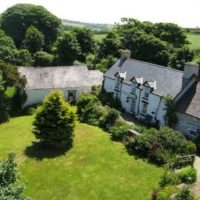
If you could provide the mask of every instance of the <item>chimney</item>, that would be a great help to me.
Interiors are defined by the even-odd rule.
[[[120,50],[121,55],[121,59],[130,58],[131,54],[132,53],[128,50],[127,49],[125,50],[121,49],[123,50]]]
[[[199,74],[199,65],[195,63],[189,62],[187,63],[185,63],[183,78],[184,79],[190,79],[192,75],[196,75],[198,78]]]

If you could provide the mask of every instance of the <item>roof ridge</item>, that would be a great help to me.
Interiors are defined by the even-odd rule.
[[[125,62],[128,60],[140,62],[141,63],[150,64],[154,66],[159,68],[163,68],[168,70],[175,71],[181,73],[183,73],[183,71],[171,68],[171,67],[164,66],[149,62],[139,60],[130,58],[128,58]]]

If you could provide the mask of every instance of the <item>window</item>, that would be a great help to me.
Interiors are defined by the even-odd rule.
[[[134,114],[135,113],[136,101],[135,99],[132,99],[131,102],[130,112]]]
[[[194,137],[197,137],[197,133],[200,128],[196,125],[194,124],[190,124],[189,127],[189,134]]]
[[[119,99],[120,98],[120,94],[117,90],[115,93],[115,99]]]
[[[116,84],[116,88],[119,88],[120,86],[120,82],[117,80]]]
[[[144,98],[147,99],[149,98],[149,93],[147,92],[144,93]]]
[[[136,89],[135,86],[132,86],[131,93],[134,94],[136,93]]]
[[[142,109],[143,114],[146,114],[147,113],[147,109],[148,105],[147,103],[143,103],[143,111]]]

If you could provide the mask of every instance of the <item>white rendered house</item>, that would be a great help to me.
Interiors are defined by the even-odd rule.
[[[119,99],[121,102],[122,108],[133,115],[137,118],[146,120],[150,123],[156,123],[160,126],[165,125],[164,114],[165,116],[165,108],[164,97],[168,95],[172,96],[177,104],[181,101],[186,101],[182,98],[187,98],[185,96],[186,92],[189,92],[194,85],[198,83],[199,65],[192,63],[186,63],[185,67],[184,72],[167,67],[145,62],[133,59],[130,58],[130,51],[124,49],[121,53],[121,57],[104,75],[104,81],[103,85],[104,89],[108,92],[112,92],[115,98]],[[191,120],[184,122],[186,123],[185,130],[181,130],[187,134],[190,133],[190,125],[193,124],[196,128],[196,130],[200,129],[200,91],[195,98],[199,98],[199,103],[195,106],[199,107],[196,114],[194,115],[190,113]],[[183,111],[182,113],[179,108],[177,115],[183,118],[183,114],[187,116],[187,112]],[[180,131],[181,124],[179,120],[177,127]]]

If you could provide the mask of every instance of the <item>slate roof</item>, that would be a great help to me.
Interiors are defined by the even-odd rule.
[[[74,87],[85,87],[96,85],[100,85],[102,84],[103,74],[98,70],[89,70],[88,71],[87,66],[61,66],[57,67],[18,67],[20,74],[25,75],[27,79],[26,89],[44,89]]]
[[[119,73],[125,73],[126,71],[126,77],[123,81],[124,83],[131,84],[130,80],[134,77],[143,77],[143,82],[148,81],[156,81],[156,89],[153,90],[153,93],[158,95],[161,96],[165,96],[168,94],[174,97],[182,90],[182,80],[183,72],[178,70],[172,69],[167,67],[154,64],[141,61],[133,59],[127,58],[127,59],[122,62],[124,63],[121,63],[121,59],[118,60],[103,76],[108,77],[114,79],[114,75],[118,72]]]
[[[180,112],[188,114],[198,118],[200,118],[200,82],[195,82],[189,89],[181,98],[177,103],[177,110]]]

